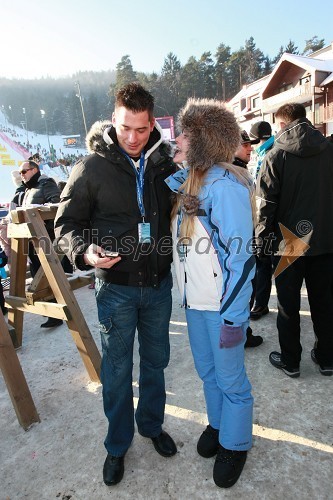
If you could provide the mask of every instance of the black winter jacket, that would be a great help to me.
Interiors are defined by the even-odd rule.
[[[31,205],[41,205],[49,203],[54,204],[59,203],[60,199],[60,191],[54,179],[45,175],[39,171],[29,179],[29,181],[23,183],[25,190],[24,194],[16,198],[18,203],[19,204],[24,207]],[[54,238],[54,225],[52,220],[45,221],[45,226],[52,242]]]
[[[30,180],[25,183],[23,183],[26,188],[24,196],[22,202],[22,206],[27,206],[32,204],[36,204],[57,203],[60,201],[60,190],[57,185],[54,179],[46,176],[38,171]]]
[[[96,276],[105,281],[130,286],[158,286],[161,280],[169,273],[172,256],[172,246],[170,230],[170,213],[171,209],[170,192],[164,180],[177,169],[171,159],[169,145],[162,142],[161,131],[157,125],[152,132],[147,147],[146,156],[147,160],[144,177],[144,201],[146,216],[145,221],[151,224],[152,245],[138,243],[138,224],[142,221],[137,201],[136,186],[136,177],[132,166],[118,147],[115,131],[108,122],[97,122],[87,136],[88,147],[93,153],[76,164],[63,191],[55,222],[56,237],[61,238],[59,245],[69,258],[80,269],[88,269],[82,257],[89,244],[95,243],[108,250],[118,251],[123,259],[110,269],[96,269]]]
[[[268,240],[273,233],[275,238],[272,248],[276,255],[282,255],[284,248],[284,244],[279,224],[283,224],[286,228],[310,246],[305,256],[312,256],[333,253],[333,146],[305,117],[291,123],[277,135],[273,149],[266,155],[260,173],[257,186],[257,195],[260,199],[259,221],[256,230],[256,236]]]
[[[248,169],[248,163],[244,162],[243,160],[237,157],[235,157],[233,163],[235,165],[243,168]]]

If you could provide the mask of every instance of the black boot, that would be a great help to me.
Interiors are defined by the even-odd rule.
[[[219,430],[212,427],[212,426],[208,425],[201,435],[198,441],[197,446],[197,451],[200,456],[207,458],[213,457],[217,453],[219,445]]]
[[[240,476],[247,458],[247,451],[237,451],[225,449],[223,446],[219,445],[219,447],[216,458],[213,471],[213,478],[216,485],[223,488],[227,488],[232,487],[236,483]]]
[[[59,326],[62,324],[63,324],[63,320],[57,318],[53,318],[49,317],[47,321],[39,326],[41,326],[41,328],[47,328]]]
[[[262,344],[263,342],[263,338],[260,336],[255,336],[252,334],[252,330],[249,326],[247,329],[246,336],[247,334],[247,339],[245,343],[245,348],[252,347],[256,347]]]

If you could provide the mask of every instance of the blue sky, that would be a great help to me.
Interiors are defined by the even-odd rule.
[[[192,54],[198,58],[204,51],[210,51],[214,54],[219,44],[223,42],[233,51],[244,45],[245,40],[253,36],[257,47],[272,58],[276,55],[281,45],[286,45],[291,38],[302,51],[306,40],[316,35],[328,44],[333,41],[333,0],[323,0],[317,3],[312,0],[249,1],[237,0],[140,0],[66,0],[55,0],[51,2],[44,0],[10,0],[3,3],[1,10],[0,48],[0,77],[33,78],[70,75],[80,70],[103,70],[114,69],[123,55],[129,54],[135,70],[147,72],[160,72],[164,59],[168,52],[174,52],[183,65]]]

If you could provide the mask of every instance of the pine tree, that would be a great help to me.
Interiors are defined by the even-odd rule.
[[[284,54],[285,50],[283,46],[280,46],[279,51],[275,58],[272,59],[272,63],[274,67],[279,61],[283,54]]]
[[[228,99],[238,93],[241,89],[244,83],[246,83],[244,79],[244,74],[246,67],[246,54],[244,48],[241,49],[232,53],[230,58],[227,64],[227,68],[228,72],[230,85],[227,93],[226,98]]]
[[[243,81],[246,83],[250,83],[262,77],[263,75],[263,71],[264,55],[262,51],[256,47],[253,37],[250,37],[245,43],[244,55],[246,67],[243,73]]]
[[[117,64],[116,69],[117,73],[115,86],[114,87],[114,91],[117,92],[121,88],[131,82],[136,81],[137,78],[136,73],[133,69],[129,54],[121,57],[121,61]]]
[[[217,87],[217,96],[225,101],[230,85],[230,79],[228,69],[228,62],[231,56],[231,51],[230,47],[222,43],[218,47],[215,56],[216,60],[215,69],[215,76]]]
[[[194,56],[191,56],[183,67],[181,71],[180,86],[180,101],[183,105],[189,97],[202,97],[203,93],[202,84],[200,76],[200,64]]]
[[[159,82],[161,86],[163,94],[163,101],[162,107],[167,111],[169,115],[177,115],[180,106],[181,70],[181,64],[176,55],[171,52],[170,51],[165,58],[161,73],[161,77]]]
[[[286,47],[285,48],[285,52],[290,53],[288,54],[293,54],[298,55],[299,53],[298,48],[292,40],[289,40],[289,41]]]
[[[325,43],[325,39],[318,39],[317,35],[310,38],[312,39],[305,40],[306,44],[304,50],[303,49],[302,55],[308,55],[324,47]]]
[[[216,88],[215,69],[215,65],[213,60],[211,56],[211,52],[204,52],[200,58],[199,63],[199,69],[201,77],[201,84],[203,93],[203,97],[212,98],[216,97]]]

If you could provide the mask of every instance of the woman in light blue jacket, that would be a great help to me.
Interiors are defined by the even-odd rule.
[[[253,401],[250,384],[244,366],[244,346],[249,317],[249,303],[252,290],[251,282],[255,271],[255,261],[252,251],[253,220],[255,211],[251,178],[247,171],[231,163],[240,141],[240,131],[234,116],[219,101],[189,99],[179,116],[179,125],[182,132],[176,140],[175,163],[186,162],[188,166],[166,180],[171,190],[177,193],[173,212],[172,223],[176,277],[186,311],[190,343],[196,368],[203,383],[209,424],[200,437],[197,446],[198,453],[206,458],[216,455],[213,473],[214,482],[221,487],[230,487],[238,480],[252,444],[252,423]]]

